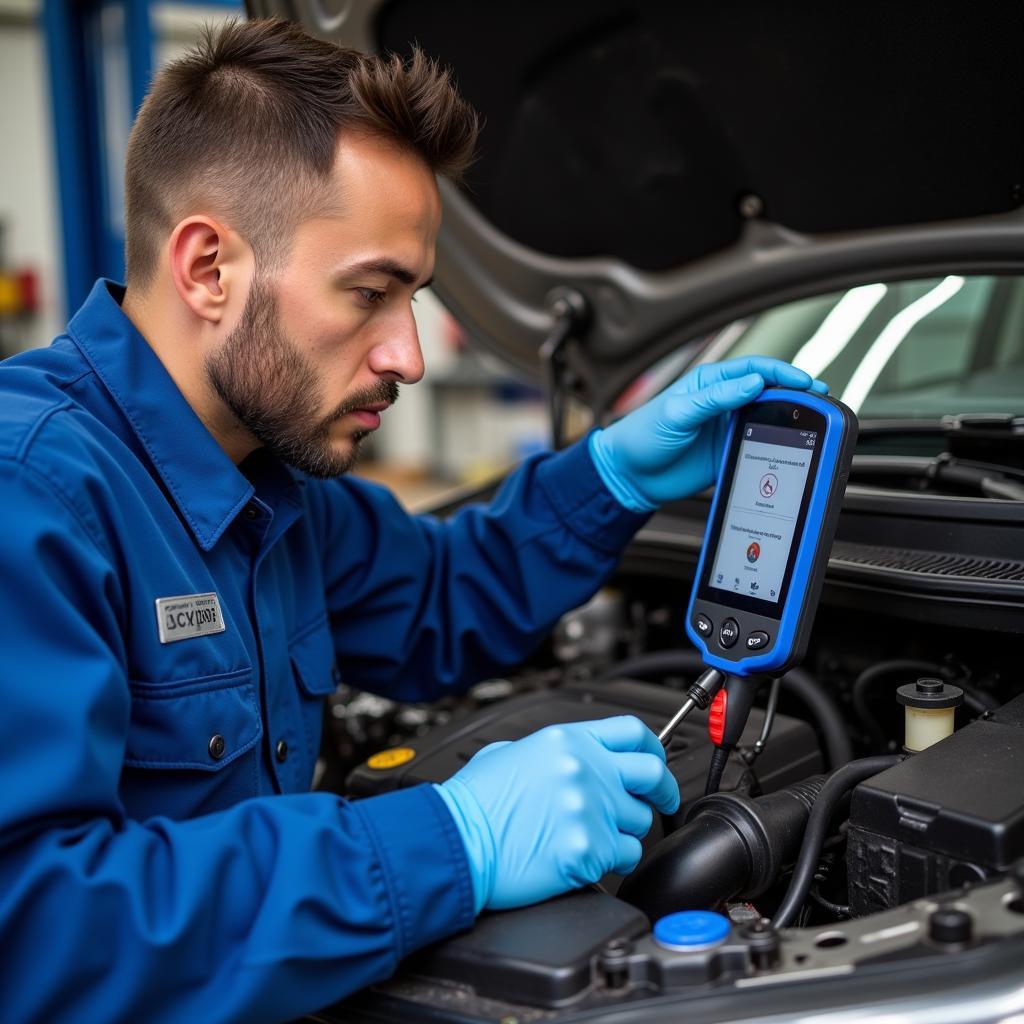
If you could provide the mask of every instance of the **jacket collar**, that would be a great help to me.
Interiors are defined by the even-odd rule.
[[[129,422],[202,550],[210,550],[255,492],[253,485],[237,468],[183,396],[157,355],[121,309],[125,287],[103,279],[96,282],[86,302],[70,321],[68,332]]]

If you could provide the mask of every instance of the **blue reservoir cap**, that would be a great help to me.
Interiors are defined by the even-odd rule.
[[[691,910],[669,914],[659,919],[655,925],[653,935],[656,942],[664,948],[682,952],[691,952],[711,948],[723,942],[730,932],[730,921],[723,915],[708,911]]]

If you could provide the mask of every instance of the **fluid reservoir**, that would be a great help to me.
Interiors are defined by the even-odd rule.
[[[905,709],[905,749],[909,752],[921,751],[953,733],[954,727],[955,710],[963,703],[964,694],[962,689],[937,678],[921,678],[915,683],[904,685],[897,690],[897,700]]]

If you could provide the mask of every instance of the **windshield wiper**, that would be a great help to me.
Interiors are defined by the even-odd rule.
[[[963,487],[978,493],[1015,500],[1024,498],[1018,487],[1024,476],[1017,467],[1024,465],[1024,416],[1008,413],[965,413],[933,419],[870,419],[860,422],[860,435],[869,450],[877,439],[881,451],[899,458],[901,454],[889,440],[900,438],[916,457],[903,466],[914,475],[922,475],[934,482]],[[892,472],[897,472],[896,465],[890,462]],[[878,464],[877,471],[887,472]]]
[[[938,418],[909,418],[891,417],[865,418],[860,421],[859,432],[864,435],[942,434],[952,437],[956,436],[999,441],[1009,440],[1018,444],[1024,444],[1024,416],[1010,413],[963,413],[944,415]]]
[[[852,479],[897,477],[917,481],[922,489],[950,489],[966,491],[988,497],[1012,500],[1024,500],[1024,471],[987,463],[958,459],[947,451],[934,458],[893,455],[855,455],[850,475]]]
[[[928,472],[931,480],[938,484],[975,488],[984,496],[1014,500],[1024,500],[1024,474],[1002,466],[959,459],[950,453],[943,453],[934,460]]]

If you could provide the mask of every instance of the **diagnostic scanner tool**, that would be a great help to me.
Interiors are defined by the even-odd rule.
[[[851,410],[835,399],[812,393],[771,387],[732,417],[685,625],[705,664],[735,677],[778,676],[799,663],[805,653],[838,519],[857,434],[857,420]]]

